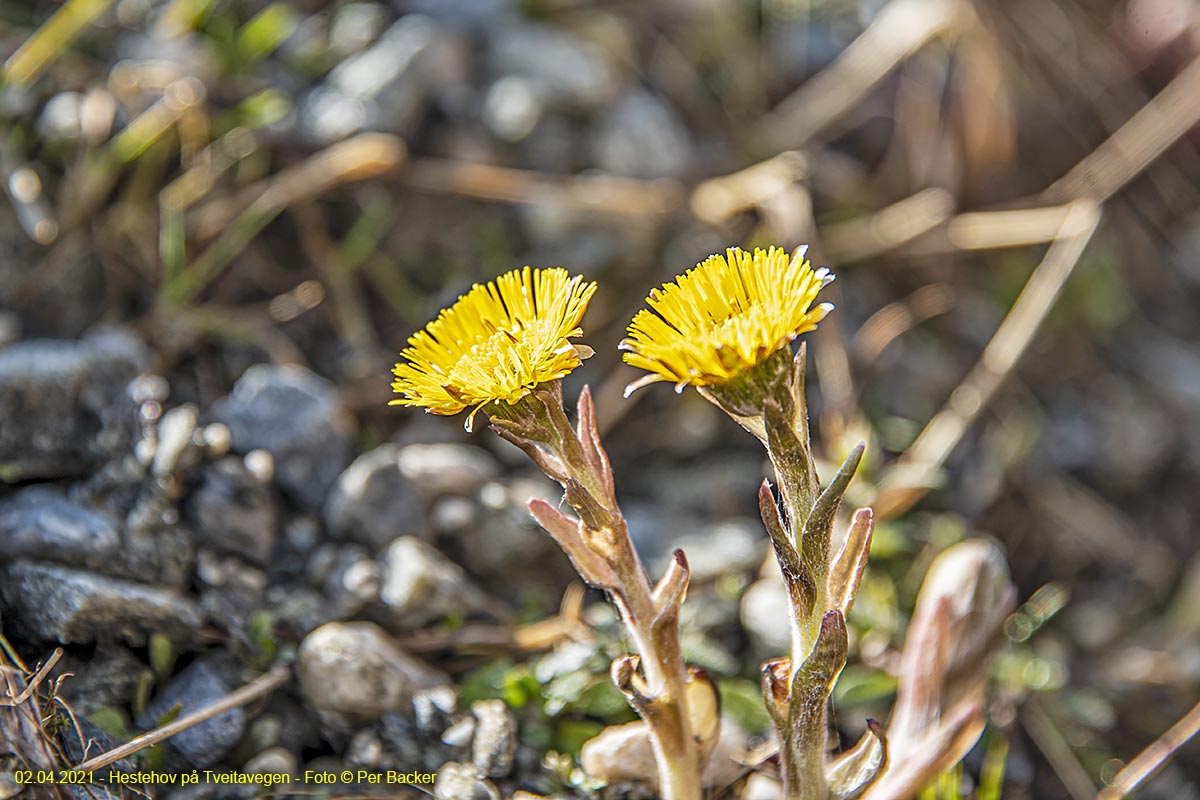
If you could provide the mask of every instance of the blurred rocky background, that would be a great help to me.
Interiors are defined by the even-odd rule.
[[[675,546],[686,550],[694,572],[684,629],[688,658],[719,677],[729,755],[753,751],[768,729],[757,686],[760,661],[784,652],[783,592],[755,514],[755,489],[768,469],[757,443],[696,395],[655,387],[621,399],[630,378],[614,347],[648,290],[728,245],[810,244],[810,258],[835,270],[835,313],[808,339],[813,432],[828,463],[865,438],[869,454],[849,498],[880,513],[871,561],[851,622],[854,647],[833,708],[843,745],[889,711],[906,623],[925,568],[941,550],[969,536],[991,537],[1007,555],[1023,604],[1007,624],[986,733],[964,763],[924,796],[1088,799],[1200,698],[1200,157],[1200,5],[1192,1],[674,0],[652,3],[569,0],[293,0],[37,0],[0,4],[0,164],[6,195],[0,206],[0,614],[6,674],[34,682],[61,764],[78,763],[157,725],[217,702],[277,662],[294,664],[294,680],[141,753],[130,766],[275,772],[351,768],[439,771],[438,797],[653,797],[618,727],[579,757],[584,741],[633,717],[606,674],[623,645],[606,604],[571,587],[571,567],[523,511],[528,498],[559,496],[513,447],[451,420],[388,407],[390,368],[407,336],[471,285],[518,265],[563,265],[601,283],[583,325],[596,355],[567,381],[568,396],[592,384],[635,540],[656,575]],[[1146,798],[1200,798],[1200,749],[1191,743],[1141,791]],[[761,782],[727,758],[711,797],[760,797]],[[9,719],[0,774],[11,770],[31,729]],[[203,786],[157,791],[159,797],[229,797],[234,788]]]

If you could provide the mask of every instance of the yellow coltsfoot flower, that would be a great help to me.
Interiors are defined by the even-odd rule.
[[[709,258],[661,289],[650,292],[647,308],[637,313],[628,328],[628,337],[621,343],[626,363],[651,373],[627,387],[626,394],[652,382],[669,381],[680,391],[686,386],[717,387],[733,380],[761,364],[801,334],[814,329],[833,307],[829,302],[812,306],[818,292],[835,278],[826,267],[814,270],[804,256],[808,247],[799,248],[791,257],[783,248],[773,247],[767,250],[757,248],[751,253],[734,247]]]
[[[579,324],[597,285],[558,267],[532,270],[529,266],[509,272],[484,285],[477,284],[427,326],[411,336],[394,369],[393,391],[400,396],[389,404],[422,407],[433,414],[452,415],[471,408],[466,427],[470,430],[475,412],[490,403],[515,404],[541,384],[559,379],[570,373],[590,351],[569,341],[582,335]]]

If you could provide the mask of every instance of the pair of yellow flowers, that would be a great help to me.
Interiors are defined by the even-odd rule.
[[[569,341],[582,335],[579,324],[597,285],[560,268],[533,269],[527,267],[507,273],[484,285],[477,285],[422,330],[411,336],[394,371],[393,390],[400,396],[390,404],[424,407],[431,413],[449,415],[503,401],[513,405],[540,384],[562,378],[576,368],[588,350]],[[651,373],[630,386],[630,390],[657,381],[671,381],[680,392],[685,385],[720,386],[758,365],[802,333],[812,330],[832,308],[831,304],[812,305],[820,289],[835,278],[826,268],[813,270],[802,247],[791,256],[782,248],[748,251],[734,248],[710,257],[673,282],[650,292],[646,308],[636,314],[621,345],[626,363]]]

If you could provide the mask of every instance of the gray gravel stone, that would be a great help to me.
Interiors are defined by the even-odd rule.
[[[411,711],[413,694],[420,689],[450,682],[444,676],[406,653],[377,625],[367,622],[333,623],[323,625],[306,636],[298,651],[297,670],[303,694],[308,705],[333,724],[354,724],[375,721],[388,712]]]
[[[480,700],[471,706],[476,723],[472,745],[472,762],[479,770],[482,775],[493,778],[504,777],[511,773],[518,742],[518,730],[517,721],[509,707],[502,699]]]
[[[430,497],[445,495],[470,496],[499,474],[499,466],[490,453],[478,447],[462,444],[414,444],[401,448],[398,455],[400,471],[423,496]]]
[[[81,138],[81,126],[83,93],[68,91],[59,93],[47,101],[37,122],[37,127],[39,134],[49,140],[63,140],[74,141]]]
[[[781,579],[775,576],[759,580],[749,586],[743,595],[740,608],[740,616],[742,624],[761,654],[778,654],[786,652],[790,646],[790,629],[788,621],[787,591]]]
[[[445,761],[460,760],[467,757],[467,750],[462,747],[453,747],[441,741],[439,733],[423,729],[409,714],[393,713],[384,716],[378,727],[378,732],[385,749],[385,761],[391,761],[397,769],[435,772]]]
[[[333,559],[320,586],[335,618],[351,618],[367,607],[374,607],[378,604],[382,579],[379,563],[355,546],[333,549]],[[318,551],[322,557],[327,551]]]
[[[89,720],[76,706],[72,706],[73,715],[72,724],[65,725],[59,739],[64,745],[65,753],[70,763],[79,763],[114,749],[122,743]],[[134,762],[127,758],[113,763],[109,768],[122,772],[132,772],[136,770]]]
[[[487,91],[482,110],[482,117],[485,124],[500,140],[511,142],[523,140],[533,132],[543,113],[542,100],[529,80],[516,76],[505,76],[494,83]]]
[[[266,575],[258,568],[248,564],[240,558],[202,549],[197,556],[195,573],[200,585],[198,589],[200,605],[209,620],[223,629],[241,637],[249,636],[246,628],[247,622],[260,605],[263,594],[268,582]]]
[[[292,752],[282,747],[272,747],[256,755],[245,764],[242,771],[248,774],[279,774],[296,775],[298,765],[296,757]]]
[[[464,570],[430,545],[414,537],[398,537],[387,549],[383,557],[382,582],[379,597],[387,611],[389,619],[398,626],[415,628],[454,613],[462,613],[487,608],[488,602],[484,594],[471,584]]]
[[[181,716],[200,710],[222,699],[234,689],[218,668],[208,661],[197,661],[172,678],[165,688],[137,718],[138,725],[147,729],[159,724],[159,720],[174,707],[179,706]],[[246,721],[245,710],[239,707],[225,712],[171,737],[168,743],[196,767],[208,767],[219,761],[231,750],[243,733]]]
[[[120,536],[111,519],[104,514],[70,500],[58,489],[47,486],[36,485],[22,489],[0,503],[0,552],[8,559],[49,559],[63,563],[95,566],[112,555],[120,545]]]
[[[434,796],[440,800],[499,800],[501,795],[494,785],[489,781],[482,779],[474,765],[457,762],[446,762],[437,771],[437,776],[434,786]]]
[[[62,672],[70,672],[74,676],[63,683],[62,694],[69,701],[74,712],[81,719],[104,707],[117,707],[129,704],[135,695],[139,682],[152,675],[150,668],[134,656],[132,652],[121,645],[106,645],[95,648],[87,658],[69,651],[60,664]]]
[[[32,478],[80,474],[96,466],[112,454],[127,449],[133,437],[133,405],[125,394],[126,385],[148,364],[148,355],[142,343],[126,332],[113,330],[94,334],[80,340],[28,340],[0,349],[0,476],[9,481]]]
[[[725,574],[742,573],[753,573],[759,567],[768,546],[761,522],[747,518],[726,520],[674,538],[668,543],[671,548],[682,548],[687,556],[693,582],[701,582],[715,579]],[[664,572],[672,555],[666,556],[655,560],[656,574]]]
[[[279,522],[278,510],[270,492],[246,466],[242,458],[226,457],[204,468],[198,486],[185,502],[185,516],[192,522],[199,544],[243,557],[257,564],[266,564],[271,555]]]
[[[363,128],[381,129],[408,135],[420,119],[428,102],[431,88],[430,55],[438,35],[437,25],[429,18],[416,13],[401,18],[390,27],[368,48],[344,60],[330,72],[324,86],[308,96],[302,113],[309,135],[326,144]]]
[[[642,720],[620,725],[609,726],[584,744],[580,756],[580,765],[590,777],[608,784],[615,784],[628,781],[639,782],[653,782],[658,774],[648,729]],[[720,719],[719,735],[702,776],[702,782],[705,787],[727,786],[737,781],[744,767],[733,759],[735,753],[742,752],[749,743],[749,737],[728,715]]]
[[[49,640],[84,643],[122,639],[132,644],[142,644],[151,632],[162,632],[173,637],[183,637],[202,624],[201,614],[194,603],[172,591],[45,563],[18,561],[6,566],[0,574],[0,591],[6,603],[15,610],[21,622],[39,636]]]
[[[385,23],[385,8],[379,4],[368,2],[351,2],[339,5],[333,13],[329,31],[329,47],[343,57],[359,52],[377,38]]]
[[[555,27],[541,24],[515,21],[493,30],[490,39],[490,66],[496,76],[513,75],[527,78],[547,103],[563,108],[590,109],[600,105],[612,96],[616,83],[612,68],[600,50]]]
[[[293,365],[277,366],[260,364],[250,367],[237,382],[231,394],[216,403],[212,411],[214,418],[226,424],[231,432],[234,450],[243,453],[262,448],[274,456],[277,482],[308,508],[319,508],[333,483],[350,462],[352,450],[351,421],[331,383],[302,367]]]
[[[401,448],[394,444],[384,444],[360,456],[339,476],[325,504],[324,515],[327,527],[334,537],[363,544],[379,550],[399,534],[419,534],[426,530],[421,507],[410,481],[400,470],[399,456]]]
[[[656,764],[649,737],[649,731],[641,720],[620,725],[609,726],[584,744],[580,753],[580,765],[589,777],[607,783],[635,780],[647,780],[656,775]]]
[[[683,174],[690,165],[692,145],[688,130],[669,107],[657,96],[647,91],[638,89],[624,96],[600,122],[593,145],[593,151],[596,164],[606,171],[629,177],[648,178],[674,177]]]

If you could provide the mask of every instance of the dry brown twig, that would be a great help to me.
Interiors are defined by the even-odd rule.
[[[188,226],[196,239],[207,240],[218,234],[256,203],[265,204],[280,211],[328,192],[337,186],[387,175],[406,163],[408,154],[404,141],[393,135],[364,132],[319,151],[300,162],[238,191],[234,196],[214,198],[196,208]]]
[[[771,158],[732,173],[703,181],[691,192],[690,205],[692,213],[699,219],[709,225],[720,226],[727,224],[737,214],[762,205],[808,176],[811,170],[811,162],[807,155],[798,151],[786,151]]]
[[[883,480],[875,506],[881,518],[892,517],[908,509],[928,491],[939,468],[1012,370],[1049,312],[1095,231],[1100,219],[1100,209],[1095,203],[1084,200],[1073,203],[1044,259],[1034,270],[1021,293],[982,353],[980,359]]]
[[[230,710],[247,704],[265,696],[291,679],[291,669],[286,665],[280,664],[211,705],[136,737],[127,743],[77,765],[72,768],[81,771],[96,770],[114,763]]]
[[[964,11],[964,5],[956,0],[892,0],[879,13],[869,27],[842,52],[835,61],[778,104],[760,123],[765,150],[793,149],[799,147],[840,120],[899,63],[933,39],[954,29]]]
[[[898,301],[886,305],[866,320],[855,334],[851,343],[851,349],[859,363],[866,365],[872,364],[892,341],[918,324],[949,311],[955,304],[954,290],[948,285],[941,282],[924,286]]]
[[[645,216],[658,217],[672,213],[681,205],[683,195],[680,187],[672,180],[649,181],[603,175],[557,175],[477,163],[429,158],[414,159],[396,176],[399,183],[425,190],[517,204],[546,205],[571,210],[627,216]]]
[[[19,660],[10,661],[9,654],[15,655],[5,639],[0,636],[0,685],[3,689],[3,702],[0,707],[0,755],[11,754],[23,763],[37,769],[54,769],[59,765],[57,751],[51,744],[43,727],[41,710],[37,687],[61,655],[60,649],[33,675]]]
[[[1046,190],[1045,197],[1059,201],[1089,196],[1102,201],[1108,199],[1144,170],[1169,147],[1200,121],[1200,57],[1198,57],[1110,137]]]
[[[1050,717],[1038,699],[1031,697],[1026,700],[1019,719],[1032,740],[1073,800],[1090,800],[1096,791],[1094,782],[1075,754],[1059,727]]]
[[[877,211],[845,222],[827,225],[820,231],[823,250],[828,259],[839,264],[864,261],[899,248],[947,221],[955,209],[955,200],[948,191],[938,188],[928,188]]]
[[[994,544],[976,539],[956,544],[939,555],[927,573],[921,589],[901,657],[896,705],[887,735],[890,759],[882,775],[867,791],[862,800],[901,800],[912,796],[942,772],[962,759],[983,733],[989,660],[1000,638],[1002,623],[1015,605],[1016,589],[1010,582],[1004,556]]]
[[[1170,728],[1126,765],[1114,778],[1111,784],[1096,794],[1096,800],[1118,800],[1133,792],[1165,765],[1177,752],[1183,746],[1200,732],[1200,703],[1198,703]]]

